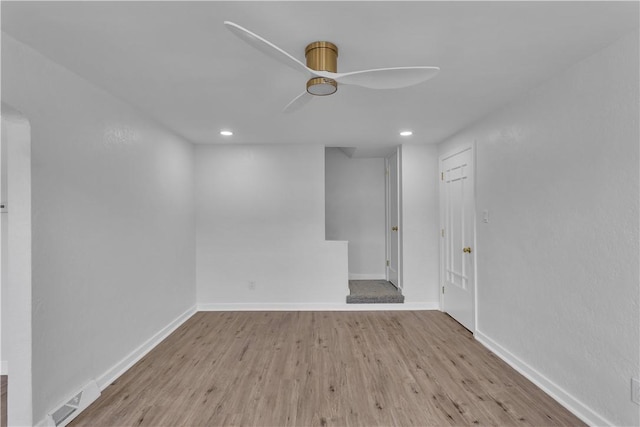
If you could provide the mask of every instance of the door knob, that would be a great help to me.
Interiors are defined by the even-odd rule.
[[[470,253],[472,252],[470,247],[467,247],[463,248],[463,253]]]
[[[390,229],[393,231],[398,231],[398,226],[394,226]]]

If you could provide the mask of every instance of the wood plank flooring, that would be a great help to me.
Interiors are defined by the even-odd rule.
[[[69,425],[77,426],[393,426],[494,425],[575,426],[584,424],[531,383],[474,340],[470,333],[447,315],[436,311],[378,312],[199,312],[103,392],[99,399]]]
[[[0,427],[7,427],[7,410],[8,404],[7,406],[8,388],[8,376],[3,374],[0,378]]]

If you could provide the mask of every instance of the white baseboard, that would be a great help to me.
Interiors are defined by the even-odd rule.
[[[382,274],[351,274],[350,272],[349,276],[349,280],[386,280],[386,277],[384,273]]]
[[[0,375],[8,375],[8,362],[6,361],[0,361]]]
[[[101,391],[104,389],[136,363],[163,340],[180,326],[194,314],[196,313],[196,306],[189,309],[179,316],[153,336],[146,341],[106,372],[96,379],[96,381]]]
[[[418,302],[387,304],[356,304],[336,303],[226,303],[218,304],[214,303],[204,304],[198,304],[198,311],[399,311],[422,310],[439,310],[439,302]]]
[[[102,391],[131,367],[141,359],[163,340],[180,326],[194,314],[196,313],[196,306],[193,306],[175,319],[138,347],[128,355],[95,380],[100,391]],[[48,427],[52,426],[51,416],[47,416],[35,425],[38,427]],[[73,418],[81,413],[80,409]]]
[[[490,350],[517,371],[532,382],[564,407],[590,426],[614,425],[615,424],[605,419],[565,390],[523,361],[499,344],[480,331],[476,330],[474,337],[483,345]]]

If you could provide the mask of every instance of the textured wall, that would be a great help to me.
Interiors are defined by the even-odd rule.
[[[404,144],[401,151],[402,219],[403,275],[403,292],[407,302],[416,302],[427,303],[430,308],[439,308],[439,257],[438,162],[438,148],[433,145],[410,145]]]
[[[324,147],[319,145],[265,145],[201,145],[196,148],[197,271],[198,304],[204,308],[226,304],[235,304],[242,309],[252,304],[278,304],[343,303],[348,292],[348,278],[346,242],[325,242],[324,157]]]
[[[133,109],[3,33],[2,38],[2,100],[23,113],[30,120],[32,132],[33,286],[33,420],[41,420],[54,405],[106,371],[195,303],[195,241],[193,190],[193,146],[142,117]]]
[[[325,153],[326,235],[327,240],[341,240],[348,241],[349,263],[349,276],[354,279],[385,278],[385,167],[383,158],[348,158],[340,148],[327,148]]]
[[[638,223],[639,219],[638,36],[635,32],[531,91],[504,109],[489,116],[440,145],[442,153],[469,141],[477,141],[477,210],[490,212],[490,223],[477,222],[478,288],[478,330],[555,384],[596,416],[615,425],[636,425],[640,422],[638,407],[630,401],[630,378],[640,376]]]

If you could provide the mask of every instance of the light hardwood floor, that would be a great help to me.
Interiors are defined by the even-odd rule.
[[[535,425],[585,425],[531,383],[474,340],[471,334],[447,315],[436,311],[410,312],[199,312],[103,392],[102,396],[73,422],[71,426],[321,426],[338,425],[351,426]]]
[[[8,378],[5,374],[0,377],[0,427],[7,427],[7,400]]]

